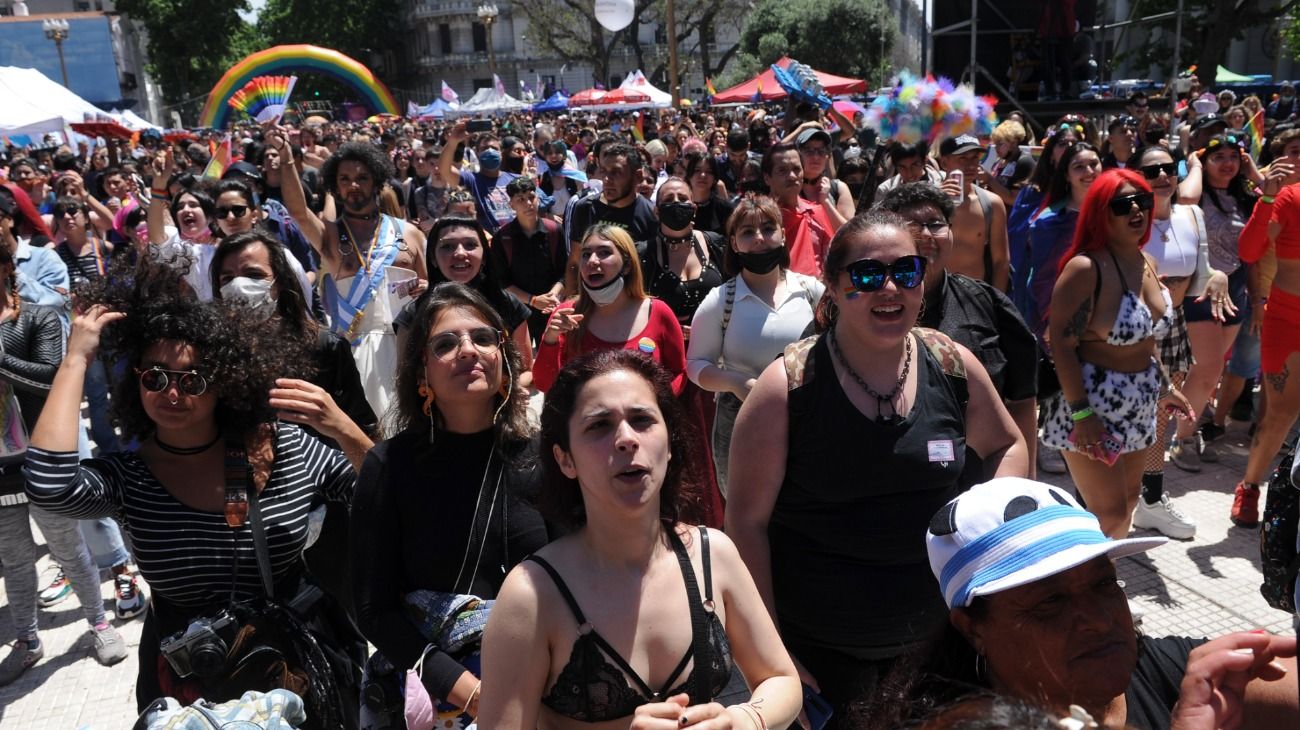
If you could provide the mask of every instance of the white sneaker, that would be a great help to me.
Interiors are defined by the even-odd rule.
[[[1046,445],[1040,440],[1038,444],[1036,460],[1038,471],[1048,474],[1065,474],[1067,471],[1067,467],[1060,450]]]
[[[1173,505],[1167,493],[1163,493],[1157,503],[1149,504],[1140,497],[1133,518],[1133,526],[1146,529],[1153,529],[1171,538],[1182,540],[1189,540],[1195,537],[1196,523]]]

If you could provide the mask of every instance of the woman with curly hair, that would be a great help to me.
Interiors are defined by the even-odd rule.
[[[297,375],[307,359],[299,341],[259,325],[248,308],[222,307],[189,297],[178,275],[149,261],[128,286],[120,276],[101,289],[88,288],[72,326],[66,354],[32,436],[26,472],[28,498],[41,509],[81,519],[114,515],[131,533],[139,568],[154,593],[142,635],[136,695],[140,710],[160,695],[183,696],[202,691],[209,699],[231,699],[210,693],[211,684],[189,678],[187,663],[162,649],[196,620],[213,619],[233,603],[260,598],[269,579],[276,597],[293,598],[302,584],[301,555],[307,536],[308,513],[315,498],[349,502],[366,444],[344,444],[348,458],[290,423],[276,421],[277,407],[268,397],[278,378]],[[118,384],[113,403],[124,437],[140,442],[138,448],[79,463],[76,453],[80,403],[85,372],[104,339],[108,351],[126,360],[133,376]],[[261,539],[249,528],[260,513],[270,574],[263,577],[253,544]],[[304,415],[281,407],[280,416],[305,423]],[[251,479],[225,479],[230,466]],[[329,609],[326,601],[311,605],[310,614]],[[345,442],[349,433],[327,434]]]
[[[409,694],[414,690],[440,701],[440,716],[477,715],[479,663],[477,639],[453,650],[425,627],[459,611],[459,607],[430,612],[439,602],[460,607],[469,599],[494,600],[508,571],[547,542],[547,529],[534,504],[538,487],[537,448],[527,417],[528,390],[520,384],[523,361],[498,311],[478,291],[457,282],[440,283],[417,301],[397,371],[396,436],[377,444],[367,457],[358,480],[352,515],[353,544],[351,562],[368,570],[358,572],[353,586],[361,630],[378,651],[367,666],[371,682],[385,688],[383,707],[366,707],[377,714],[420,705]],[[421,666],[418,681],[400,682],[402,671]]]
[[[543,506],[549,517],[573,532],[537,551],[507,575],[485,631],[483,654],[484,680],[481,727],[506,729],[614,727],[785,728],[796,716],[802,698],[795,669],[736,547],[723,532],[698,526],[702,497],[685,478],[695,456],[671,385],[672,375],[657,363],[628,350],[614,349],[585,354],[565,365],[548,394],[542,416]],[[738,669],[745,682],[731,680]]]

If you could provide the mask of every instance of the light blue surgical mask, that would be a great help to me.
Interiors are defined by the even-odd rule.
[[[480,169],[488,171],[492,171],[500,169],[502,162],[502,158],[501,154],[497,149],[489,148],[480,153],[478,157]]]

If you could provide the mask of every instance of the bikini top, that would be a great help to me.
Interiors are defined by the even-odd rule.
[[[543,697],[541,703],[560,715],[583,722],[601,722],[631,716],[637,707],[686,692],[694,705],[711,701],[727,686],[733,666],[729,643],[722,623],[714,611],[707,531],[700,529],[704,584],[704,597],[702,601],[688,553],[674,530],[668,533],[682,571],[689,601],[692,626],[692,644],[658,692],[653,690],[628,663],[589,623],[560,575],[550,563],[535,554],[526,558],[538,564],[550,575],[579,625],[579,634],[573,645],[570,657],[551,689]],[[694,657],[695,661],[690,677],[673,686]]]
[[[1108,250],[1114,263],[1123,291],[1119,308],[1114,322],[1105,341],[1112,346],[1125,346],[1137,344],[1153,336],[1163,336],[1170,326],[1173,307],[1168,290],[1162,285],[1160,289],[1165,305],[1165,312],[1158,321],[1153,318],[1151,311],[1140,295],[1140,291],[1131,290],[1113,253]],[[1093,301],[1096,301],[1100,292],[1101,280],[1099,269],[1093,293]],[[1097,265],[1090,255],[1088,259]],[[1144,272],[1147,264],[1144,259]]]

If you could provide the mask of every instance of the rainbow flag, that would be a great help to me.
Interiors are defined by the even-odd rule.
[[[639,113],[636,122],[632,129],[632,133],[637,142],[645,142],[644,125],[645,113]]]
[[[705,87],[707,94],[711,97],[716,95],[717,93],[716,89],[712,83],[711,79],[706,79],[706,83]]]
[[[1249,121],[1246,126],[1250,140],[1251,150],[1251,156],[1257,160],[1262,152],[1263,142],[1265,137],[1264,110],[1260,109]]]
[[[297,76],[260,76],[252,79],[232,95],[228,103],[232,108],[246,113],[260,123],[276,120],[283,116],[297,80]]]
[[[230,164],[231,160],[231,138],[227,135],[217,147],[203,173],[203,178],[220,179]]]

